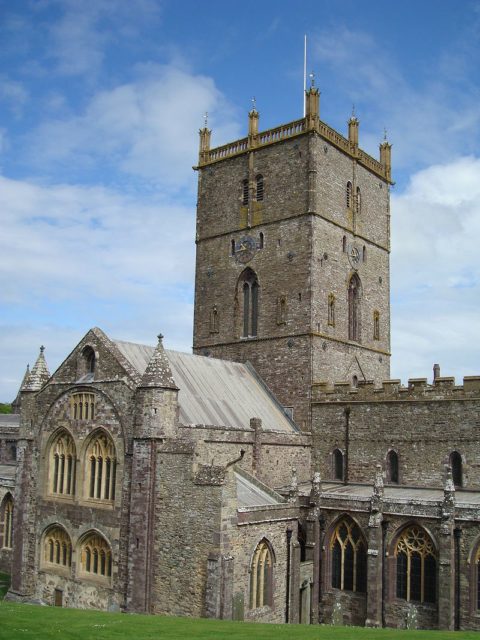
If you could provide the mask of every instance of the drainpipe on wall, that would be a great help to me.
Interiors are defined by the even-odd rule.
[[[350,435],[349,430],[350,432],[350,407],[346,407],[344,411],[345,417],[345,455],[344,478],[344,484],[348,484],[349,478],[349,453]]]
[[[286,599],[285,618],[285,622],[288,624],[290,615],[290,589],[291,567],[291,546],[292,530],[288,529],[287,532],[287,568],[286,591]]]
[[[454,610],[454,628],[456,631],[460,630],[460,558],[460,541],[462,533],[461,529],[455,527],[454,531],[455,559],[455,587]]]

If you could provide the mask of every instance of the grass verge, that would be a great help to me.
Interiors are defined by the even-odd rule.
[[[232,640],[384,640],[479,640],[478,632],[409,631],[392,629],[366,629],[362,628],[296,625],[258,624],[199,619],[120,614],[19,604],[0,601],[0,639],[5,640],[48,640],[52,639],[81,640],[170,640],[218,640],[226,638]]]

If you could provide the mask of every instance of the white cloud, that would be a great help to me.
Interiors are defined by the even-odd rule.
[[[209,123],[214,129],[215,143],[238,136],[238,128],[234,123],[234,110],[225,100],[211,79],[170,65],[147,65],[139,69],[136,81],[95,94],[82,114],[69,119],[52,120],[41,125],[28,143],[32,160],[44,167],[59,163],[64,167],[70,164],[71,170],[90,168],[101,164],[104,169],[113,169],[175,189],[193,184],[191,167],[198,157],[198,139],[195,133],[202,124],[203,115],[207,110],[212,116]]]
[[[478,258],[478,238],[480,234],[480,158],[464,157],[447,164],[432,166],[414,175],[404,194],[392,196],[392,297],[393,375],[403,377],[430,376],[433,362],[443,363],[443,374],[456,376],[460,382],[463,375],[480,374],[480,350],[478,346],[478,331],[480,311],[480,262]]]

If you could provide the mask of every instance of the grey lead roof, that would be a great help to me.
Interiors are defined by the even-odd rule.
[[[260,482],[252,477],[251,481],[245,474],[240,471],[236,471],[235,475],[237,495],[237,504],[238,508],[281,504],[285,502],[283,498],[267,488],[263,489]]]
[[[185,425],[203,425],[248,428],[253,417],[262,419],[262,428],[269,431],[278,431],[292,433],[296,432],[294,427],[272,395],[268,392],[247,365],[218,359],[165,350],[175,383],[179,389],[180,422]],[[154,352],[154,347],[121,341],[115,341],[116,346],[142,376]]]

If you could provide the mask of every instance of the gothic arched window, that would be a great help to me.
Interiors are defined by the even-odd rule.
[[[399,469],[398,454],[394,450],[390,450],[387,455],[386,464],[386,479],[388,483],[399,483]]]
[[[13,548],[13,520],[14,502],[11,494],[7,494],[2,501],[0,512],[0,524],[2,528],[0,531],[0,535],[1,543],[0,548],[9,549]]]
[[[396,567],[396,597],[409,601],[436,603],[436,573],[437,569],[436,552],[432,541],[427,533],[420,527],[415,525],[407,528],[403,531],[398,539],[395,549]]]
[[[334,479],[339,480],[344,480],[344,455],[340,449],[335,449],[333,452],[333,473]]]
[[[85,473],[86,487],[85,495],[92,499],[109,501],[113,501],[115,497],[116,465],[116,454],[113,442],[109,436],[103,432],[98,432],[91,440],[87,448],[85,458]]]
[[[452,476],[453,482],[456,487],[463,487],[462,459],[460,454],[456,451],[452,451],[449,457],[449,461],[452,471]]]
[[[259,288],[257,277],[253,269],[247,268],[242,274],[239,279],[240,291],[243,303],[243,318],[242,337],[257,337],[258,325]]]
[[[355,341],[360,341],[360,310],[361,288],[361,282],[359,277],[355,272],[351,277],[348,289],[348,319],[349,339]]]
[[[50,446],[49,461],[49,493],[56,495],[73,496],[75,492],[76,451],[74,442],[71,436],[66,431],[62,431],[54,440]]]
[[[256,548],[252,559],[250,571],[251,571],[250,582],[250,608],[254,609],[266,606],[271,606],[273,598],[273,581],[274,561],[273,552],[270,545],[264,538]]]
[[[93,575],[106,578],[111,578],[112,572],[112,552],[109,544],[102,536],[95,532],[90,532],[83,540],[80,545],[80,572],[85,575]]]
[[[264,180],[262,175],[257,175],[256,178],[256,200],[259,201],[263,201],[264,197]]]
[[[332,587],[345,591],[366,592],[366,587],[367,568],[366,561],[366,543],[361,531],[357,524],[350,517],[346,517],[341,519],[335,528],[330,541],[331,565],[331,581]]]
[[[93,374],[95,370],[95,366],[96,362],[95,353],[92,347],[87,346],[83,349],[82,353],[83,359],[84,357],[86,373],[90,373]]]
[[[56,565],[70,568],[72,560],[72,544],[69,536],[63,528],[59,526],[54,526],[49,529],[45,535],[43,549],[44,549],[43,560],[45,564]]]

